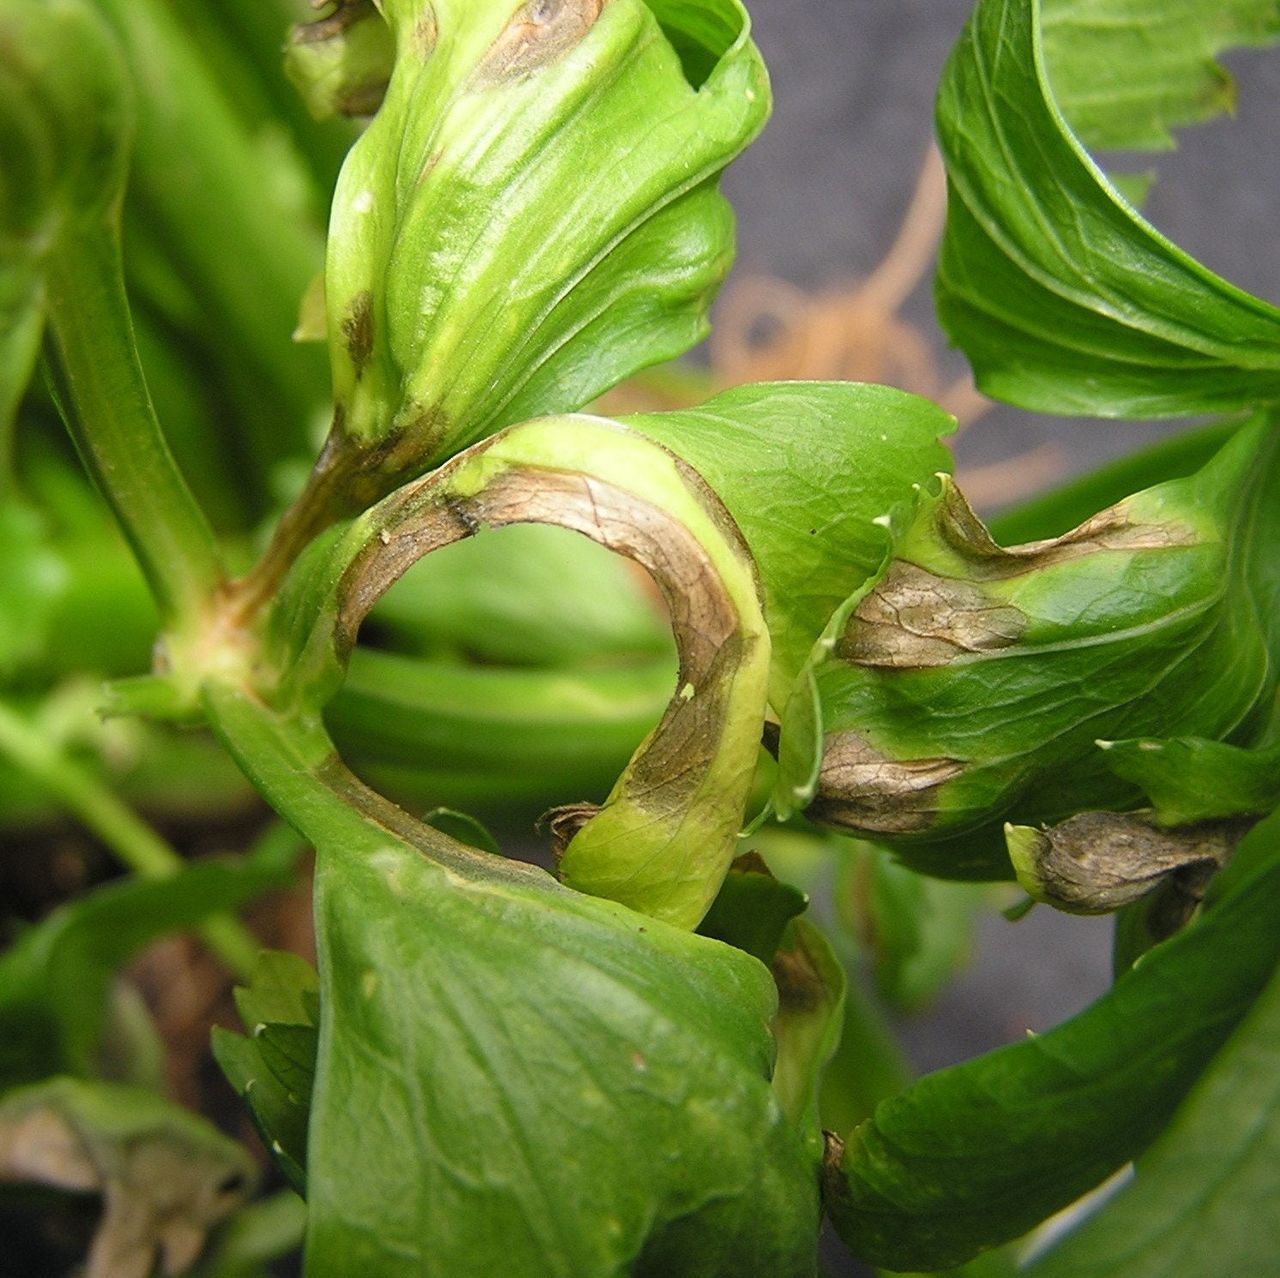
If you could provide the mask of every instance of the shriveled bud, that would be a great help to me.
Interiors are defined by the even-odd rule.
[[[1145,896],[1170,880],[1184,882],[1189,892],[1198,893],[1206,879],[1224,863],[1248,826],[1248,822],[1207,822],[1174,830],[1163,830],[1136,814],[1087,812],[1047,829],[1006,825],[1007,846],[1020,885],[1033,898],[1070,913],[1097,914],[1115,911]]]
[[[732,258],[732,218],[714,179],[762,126],[769,107],[768,83],[739,0],[695,0],[679,6],[635,0],[386,0],[380,5],[396,47],[383,105],[348,157],[334,199],[326,274],[329,339],[336,400],[335,428],[323,465],[349,511],[506,424],[545,413],[575,410],[641,366],[673,357],[704,336],[707,307]],[[361,17],[340,32],[349,44],[373,17]]]
[[[996,544],[949,479],[937,495],[922,494],[915,515],[894,535],[892,557],[879,577],[838,615],[782,725],[783,764],[820,747],[822,756],[807,787],[786,774],[784,796],[824,823],[889,840],[916,867],[950,877],[1007,877],[1009,869],[998,822],[1056,822],[1086,809],[1136,808],[1145,797],[1109,766],[1098,738],[1191,735],[1216,742],[1247,726],[1270,698],[1275,679],[1244,568],[1262,428],[1244,430],[1199,474],[1138,493],[1056,539],[1005,549]]]

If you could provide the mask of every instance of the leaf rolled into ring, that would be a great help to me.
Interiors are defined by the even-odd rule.
[[[351,525],[336,547],[325,541],[302,565],[281,614],[321,618],[308,637],[281,632],[282,653],[304,651],[301,661],[292,664],[291,690],[334,691],[362,620],[389,585],[422,556],[487,526],[543,522],[575,530],[638,562],[651,573],[666,599],[680,660],[677,688],[660,722],[638,749],[601,809],[577,807],[572,821],[561,819],[560,875],[567,884],[681,926],[694,927],[709,907],[734,856],[756,758],[767,693],[770,647],[753,560],[731,517],[698,475],[661,446],[613,422],[579,416],[527,422],[477,446],[438,471],[401,489]]]

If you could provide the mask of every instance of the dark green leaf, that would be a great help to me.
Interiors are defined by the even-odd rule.
[[[734,862],[714,902],[698,927],[699,934],[718,940],[742,950],[768,965],[772,962],[789,923],[805,910],[807,902],[804,892],[774,878],[761,858],[747,854]]]
[[[1115,192],[1067,128],[1049,89],[1037,0],[982,0],[948,64],[938,96],[938,127],[949,175],[948,223],[938,273],[938,309],[945,329],[971,360],[980,388],[997,398],[1042,411],[1111,417],[1151,417],[1235,409],[1280,398],[1280,311],[1221,280],[1166,241]],[[1195,23],[1177,21],[1182,4],[1160,8],[1172,20],[1142,52],[1186,41],[1186,57],[1195,62],[1207,24],[1218,21],[1221,6],[1193,5],[1200,15]],[[1151,97],[1147,71],[1140,66],[1111,81]],[[1141,4],[1137,15],[1119,14],[1122,32],[1155,5]],[[1184,98],[1185,75],[1173,72],[1174,98]],[[1088,24],[1114,7],[1098,5],[1085,9]],[[1086,94],[1088,82],[1070,69],[1063,76]],[[1178,109],[1166,100],[1154,114],[1166,119]],[[1273,4],[1264,23],[1276,27]],[[1109,59],[1090,74],[1106,75]],[[1073,108],[1083,117],[1083,98]]]
[[[829,1187],[828,1206],[841,1233],[861,1255],[894,1269],[935,1268],[962,1262],[985,1248],[1012,1239],[1071,1202],[1145,1149],[1272,977],[1280,957],[1280,930],[1274,925],[1280,905],[1280,827],[1275,819],[1251,834],[1253,870],[1189,928],[1150,952],[1087,1011],[1044,1034],[927,1077],[877,1109],[873,1118],[850,1134],[838,1177]]]
[[[291,1099],[302,1101],[309,1099],[314,1077],[318,1035],[315,1026],[267,1023],[254,1028],[253,1037],[264,1064],[285,1089]]]
[[[1178,1278],[1201,1274],[1224,1278],[1273,1278],[1280,1270],[1280,1214],[1275,1210],[1280,1188],[1280,979],[1275,978],[1149,1151],[1138,1160],[1135,1180],[1025,1273],[1030,1278]]]
[[[319,1013],[319,979],[313,966],[297,955],[279,951],[262,951],[248,986],[235,989],[236,1006],[249,1033],[248,1039],[215,1026],[213,1033],[213,1053],[228,1080],[246,1103],[269,1152],[295,1190],[305,1193],[307,1124],[317,1056]]]
[[[256,1041],[215,1026],[212,1032],[212,1053],[228,1081],[244,1102],[273,1161],[296,1193],[305,1196],[307,1135],[310,1110],[310,1094],[292,1095],[267,1065]]]
[[[1164,740],[1141,739],[1106,743],[1106,761],[1116,774],[1141,787],[1149,799],[1161,824],[1173,826],[1238,815],[1264,815],[1280,805],[1280,744],[1251,750],[1196,737]]]

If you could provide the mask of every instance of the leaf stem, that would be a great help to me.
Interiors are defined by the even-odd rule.
[[[0,754],[54,793],[77,819],[107,845],[121,861],[140,877],[156,879],[172,876],[185,865],[181,856],[101,781],[69,757],[22,715],[0,700]],[[238,978],[248,979],[261,946],[255,937],[234,917],[225,914],[208,919],[197,931],[206,944]]]
[[[201,616],[225,577],[214,536],[165,442],[137,355],[123,278],[118,238],[102,223],[68,226],[48,261],[47,290],[59,393],[66,422],[84,461],[116,515],[157,600],[166,627],[189,625]]]

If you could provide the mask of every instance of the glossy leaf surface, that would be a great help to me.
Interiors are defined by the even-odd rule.
[[[1280,1252],[1280,1218],[1275,1211],[1280,1151],[1280,980],[1275,978],[1149,1151],[1138,1160],[1135,1179],[1111,1201],[1026,1272],[1035,1278],[1166,1278],[1199,1273],[1256,1278],[1275,1272]]]
[[[1251,835],[1254,868],[1192,926],[1152,951],[1085,1012],[1046,1033],[931,1075],[885,1103],[849,1136],[837,1181],[829,1185],[827,1204],[842,1234],[862,1256],[892,1269],[943,1268],[1021,1234],[1110,1175],[1146,1148],[1273,976],[1280,957],[1280,934],[1274,926],[1280,895],[1277,824],[1274,820]]]
[[[938,99],[938,126],[950,183],[948,224],[939,265],[937,296],[942,324],[974,365],[979,387],[996,398],[1041,411],[1109,417],[1153,417],[1233,409],[1280,399],[1280,311],[1223,281],[1187,256],[1141,219],[1105,178],[1067,126],[1052,93],[1040,26],[1042,14],[1079,15],[1035,0],[982,0],[947,65]],[[1185,60],[1192,60],[1222,6],[1192,5],[1196,19],[1177,21],[1182,6],[1161,8],[1172,24],[1142,49],[1153,61],[1115,79],[1148,100],[1153,89],[1185,99]],[[1064,91],[1089,92],[1088,81],[1072,65],[1063,70]],[[1273,4],[1251,6],[1262,29],[1278,30]],[[1143,119],[1141,101],[1118,127],[1127,136]],[[1157,65],[1154,55],[1178,42],[1174,68]],[[1139,15],[1119,14],[1121,39]],[[1082,10],[1086,25],[1104,14],[1097,5]],[[1109,122],[1116,117],[1104,100],[1094,101]],[[1174,108],[1166,101],[1147,120],[1161,118]],[[1091,134],[1102,129],[1098,120],[1088,117]],[[1085,119],[1083,96],[1072,108]],[[1096,59],[1090,77],[1104,74]]]
[[[702,0],[676,8],[633,0],[566,0],[514,7],[503,0],[438,0],[430,6],[394,0],[382,7],[398,42],[396,62],[383,105],[347,160],[335,198],[326,275],[330,345],[339,410],[334,455],[369,449],[355,465],[376,471],[375,496],[503,425],[539,414],[575,410],[640,367],[674,357],[705,335],[705,312],[732,255],[732,215],[713,185],[718,173],[761,128],[770,106],[767,80],[739,0]]]

